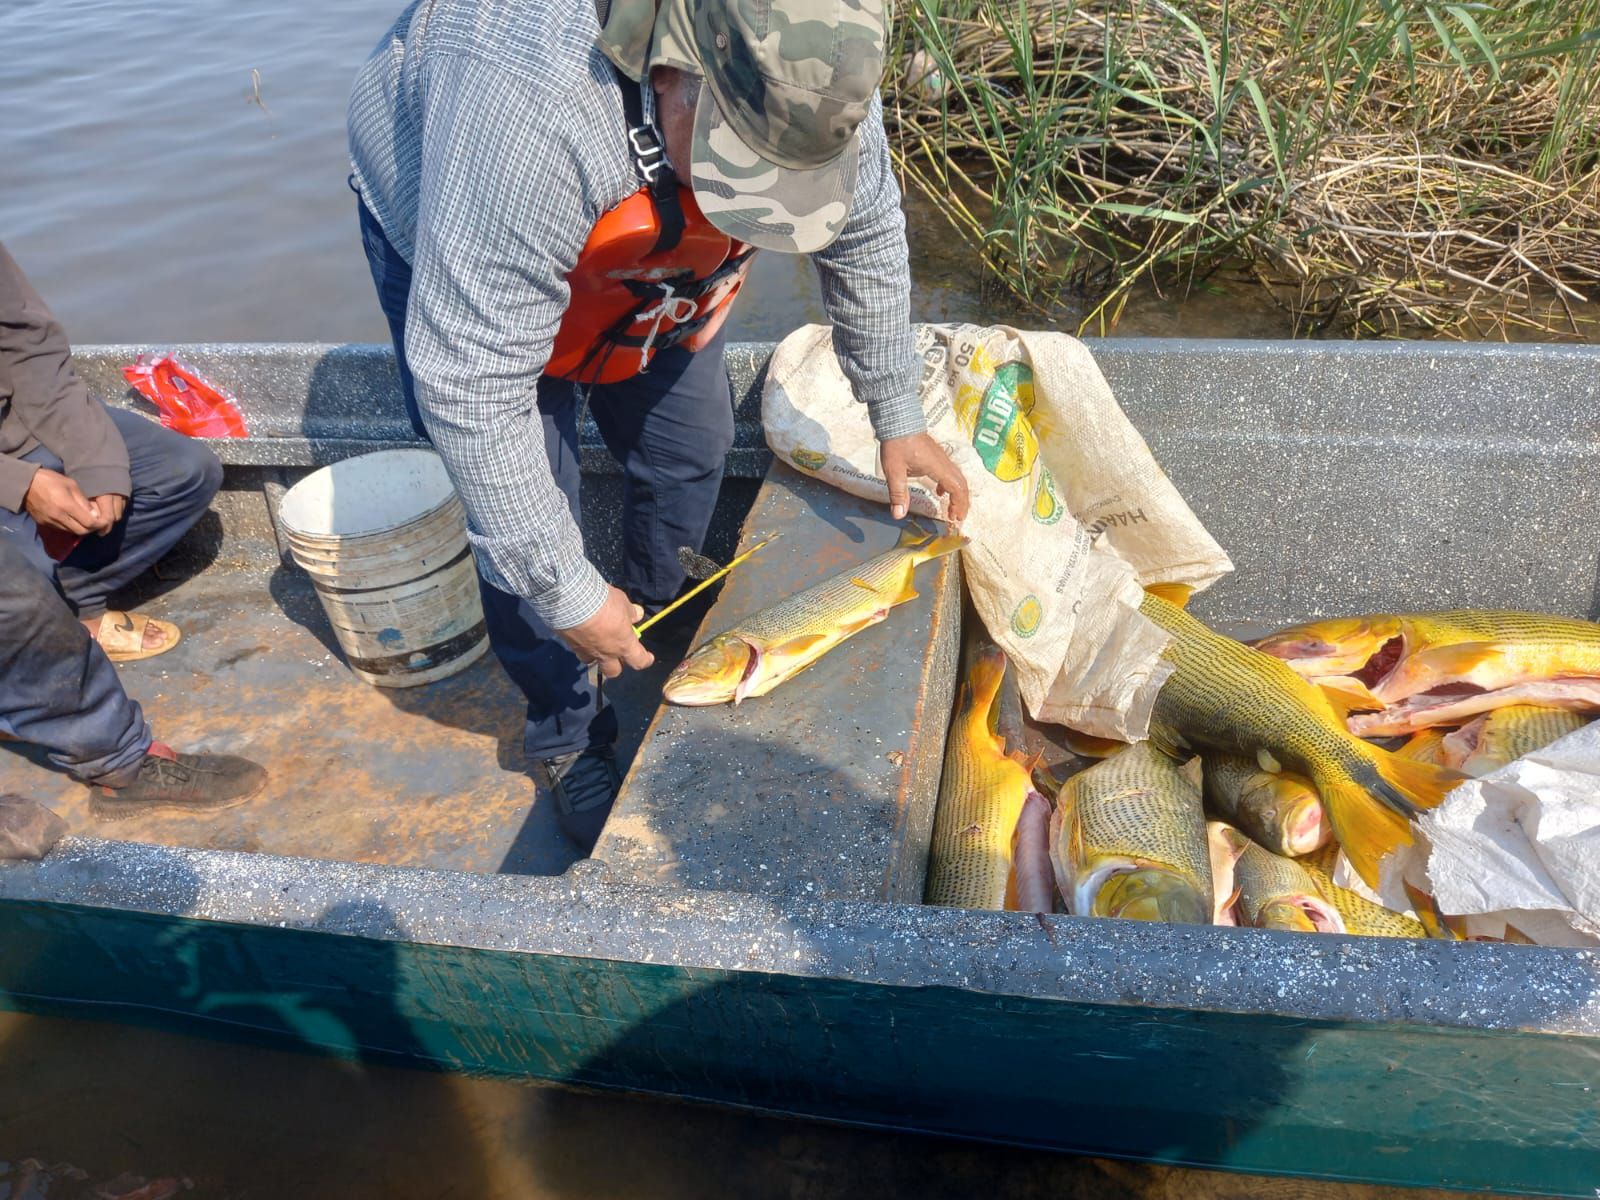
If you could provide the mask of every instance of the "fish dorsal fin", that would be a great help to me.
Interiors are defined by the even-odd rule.
[[[1201,758],[1194,756],[1180,766],[1180,773],[1191,785],[1197,789],[1201,788],[1203,779]]]
[[[1181,609],[1185,608],[1195,591],[1191,585],[1175,582],[1146,584],[1143,591]]]

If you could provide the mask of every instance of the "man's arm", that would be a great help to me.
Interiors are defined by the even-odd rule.
[[[921,432],[927,426],[918,399],[922,363],[916,355],[910,322],[910,271],[900,193],[892,172],[880,101],[876,96],[861,126],[857,184],[845,226],[836,239],[813,257],[821,280],[823,303],[832,324],[835,350],[858,399],[866,404],[879,441]]]
[[[0,368],[8,378],[0,382],[0,396],[8,390],[11,409],[41,443],[63,460],[65,473],[87,497],[132,494],[127,448],[102,404],[90,397],[72,368],[70,350],[64,331],[6,250],[0,244]],[[0,505],[18,513],[37,472],[34,465],[0,458]]]
[[[918,398],[922,371],[910,324],[910,270],[900,192],[892,171],[880,99],[876,96],[861,127],[857,183],[846,225],[834,242],[813,256],[821,281],[824,306],[832,323],[835,352],[857,398],[865,403],[880,446],[881,463],[890,494],[891,511],[898,520],[909,510],[908,476],[932,477],[939,492],[949,498],[949,518],[960,522],[968,509],[968,488],[962,473],[926,432],[926,421]]]
[[[466,509],[470,536],[486,579],[504,591],[527,598],[541,617],[557,630],[576,626],[598,613],[607,599],[608,586],[584,555],[581,533],[548,467],[535,390],[569,297],[566,280],[595,216],[586,205],[581,152],[547,103],[485,63],[463,57],[441,57],[430,64],[412,284],[405,337],[421,414]]]

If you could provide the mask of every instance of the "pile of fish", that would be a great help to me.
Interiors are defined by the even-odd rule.
[[[927,894],[930,903],[1154,920],[1392,936],[1455,936],[1424,894],[1412,894],[1417,916],[1390,910],[1333,881],[1341,854],[1365,883],[1375,886],[1381,860],[1411,838],[1410,821],[1469,775],[1481,775],[1571,732],[1600,711],[1600,625],[1523,613],[1468,612],[1370,617],[1292,627],[1250,646],[1214,633],[1182,609],[1182,597],[1150,594],[1141,610],[1173,637],[1164,655],[1174,670],[1157,698],[1148,742],[1098,747],[1108,757],[1060,782],[1036,772],[1037,790],[983,718],[997,685],[995,664],[982,657],[966,687],[949,740]],[[980,759],[995,766],[983,779],[967,765]],[[980,863],[981,886],[962,886]],[[1040,859],[1049,861],[1052,877],[1040,883]]]
[[[1140,612],[1171,635],[1163,656],[1172,670],[1156,698],[1146,743],[1094,747],[1107,758],[1064,781],[1034,784],[1033,767],[1000,737],[995,711],[1008,664],[992,645],[975,656],[962,687],[947,743],[926,894],[929,903],[1143,919],[1396,936],[1454,936],[1425,895],[1410,895],[1418,917],[1389,910],[1334,882],[1341,861],[1374,889],[1383,859],[1412,840],[1411,822],[1467,777],[1485,774],[1572,731],[1600,712],[1600,624],[1528,613],[1477,611],[1377,615],[1297,625],[1250,645],[1217,634],[1185,611],[1186,589],[1152,587]],[[915,567],[965,545],[958,535],[933,536],[911,526],[895,548],[748,617],[698,647],[665,682],[665,699],[684,706],[734,703],[768,693],[913,596]]]

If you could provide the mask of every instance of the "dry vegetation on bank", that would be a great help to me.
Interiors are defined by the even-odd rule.
[[[1577,306],[1600,299],[1600,0],[1498,0],[1494,3],[1428,4],[1396,0],[907,0],[898,11],[896,52],[886,86],[886,114],[902,171],[982,253],[987,266],[1017,294],[1043,307],[1087,296],[1091,328],[1112,324],[1136,282],[1181,288],[1224,266],[1248,270],[1293,311],[1301,332],[1503,335],[1519,325],[1548,336],[1593,335]]]

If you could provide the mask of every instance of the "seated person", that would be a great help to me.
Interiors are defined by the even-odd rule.
[[[172,624],[107,609],[109,596],[157,561],[200,517],[221,483],[221,464],[207,448],[135,414],[111,411],[90,396],[74,372],[64,332],[0,244],[0,730],[51,749],[53,762],[117,799],[107,812],[147,806],[213,807],[243,801],[262,787],[266,773],[257,765],[233,756],[181,755],[153,739],[138,706],[124,694],[110,661],[150,657],[173,647],[179,633]]]

